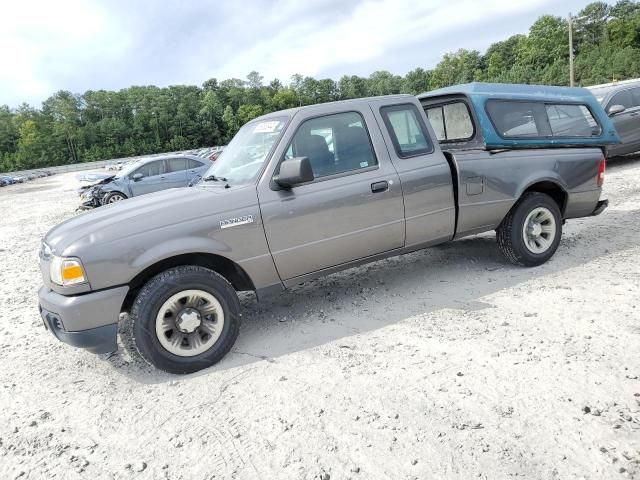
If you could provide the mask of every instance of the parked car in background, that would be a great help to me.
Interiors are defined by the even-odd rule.
[[[132,197],[170,188],[186,187],[194,177],[202,176],[211,165],[203,159],[190,155],[169,155],[165,156],[156,156],[139,160],[128,165],[116,174],[97,180],[96,184],[84,190],[81,195],[84,208],[91,208],[106,204],[115,203]]]
[[[621,144],[607,147],[607,156],[612,157],[634,153],[640,151],[640,78],[626,81],[616,82],[588,87],[609,115],[622,141]]]
[[[619,140],[610,120],[588,90],[530,86],[474,85],[419,96],[395,95],[307,106],[268,114],[245,124],[196,187],[160,192],[73,218],[48,231],[40,250],[40,266],[44,283],[39,292],[40,311],[46,328],[60,340],[101,354],[116,350],[119,314],[127,312],[121,331],[133,355],[139,355],[158,368],[175,373],[195,372],[218,361],[231,349],[239,332],[241,309],[236,291],[253,290],[260,296],[356,265],[496,229],[498,245],[510,263],[532,267],[550,260],[559,245],[565,220],[599,214],[608,206],[601,196],[605,164],[602,146]],[[575,104],[575,126],[554,136],[551,106]],[[511,128],[530,123],[530,116],[537,127],[535,135],[508,137]],[[452,118],[448,106],[457,104]],[[435,134],[427,118],[438,126]]]
[[[121,170],[124,166],[133,162],[121,161],[117,161],[119,162],[115,162],[105,165],[104,169],[112,171],[117,171]]]
[[[76,177],[79,182],[84,185],[91,184],[95,184],[100,181],[108,178],[112,178],[114,176],[113,174],[98,172],[88,172],[82,173],[77,175]]]
[[[2,184],[2,186],[10,185],[16,183],[18,183],[14,177],[13,176],[3,175],[1,176],[0,177],[0,181]]]
[[[198,151],[197,156],[208,159],[214,161],[217,159],[224,149],[224,146],[216,146],[202,149]]]

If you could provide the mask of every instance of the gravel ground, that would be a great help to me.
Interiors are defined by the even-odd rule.
[[[252,295],[242,296],[244,319],[238,343],[219,365],[188,377],[162,374],[130,361],[122,354],[95,356],[59,343],[43,328],[37,312],[37,289],[41,282],[36,258],[41,238],[51,226],[73,215],[77,203],[75,174],[67,174],[0,189],[0,478],[59,479],[372,479],[481,478],[571,479],[640,478],[640,161],[625,161],[610,165],[605,189],[612,206],[601,216],[568,222],[556,257],[535,270],[513,267],[500,257],[493,235],[483,235],[353,269],[302,285],[258,304]]]

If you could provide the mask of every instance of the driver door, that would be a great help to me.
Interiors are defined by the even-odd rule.
[[[282,280],[294,279],[329,268],[402,247],[405,239],[404,210],[399,178],[389,158],[384,144],[372,140],[368,130],[378,128],[369,108],[351,111],[326,111],[309,118],[297,117],[298,126],[280,158],[305,157],[309,159],[315,178],[312,182],[299,185],[287,190],[274,188],[269,175],[263,180],[258,192],[265,232],[275,265]],[[336,107],[318,107],[325,109]]]
[[[130,186],[133,196],[141,195],[168,188],[166,176],[165,160],[155,160],[143,165],[130,174]],[[144,176],[138,180],[134,180],[133,177],[139,173]]]

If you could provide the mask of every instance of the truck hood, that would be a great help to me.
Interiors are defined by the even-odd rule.
[[[44,242],[49,246],[54,254],[62,256],[74,256],[85,246],[95,246],[168,226],[214,216],[223,216],[225,212],[248,206],[253,206],[257,203],[256,188],[252,185],[226,189],[221,186],[214,186],[170,189],[125,200],[114,204],[106,205],[67,220],[50,230],[44,238]]]

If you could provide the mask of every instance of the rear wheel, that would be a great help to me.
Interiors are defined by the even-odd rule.
[[[496,231],[498,244],[505,257],[514,264],[528,266],[537,266],[543,264],[553,256],[559,244],[562,232],[562,217],[557,203],[548,195],[538,192],[528,192],[512,208]]]
[[[104,205],[118,202],[127,199],[127,197],[123,194],[119,192],[110,192],[103,198],[102,203]]]
[[[196,266],[182,266],[167,270],[153,278],[139,291],[129,316],[128,328],[124,331],[140,356],[156,368],[172,373],[191,373],[215,364],[231,349],[238,335],[240,323],[240,309],[238,297],[230,284],[222,277],[211,270]]]

